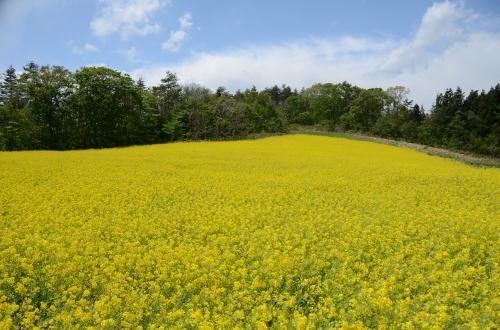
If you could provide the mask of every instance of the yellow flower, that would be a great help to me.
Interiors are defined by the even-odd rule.
[[[354,329],[377,328],[461,328],[482,329],[495,328],[497,320],[495,283],[499,283],[500,169],[479,168],[401,148],[367,142],[320,136],[290,135],[247,141],[183,143],[100,150],[57,152],[0,152],[0,328],[115,328],[156,329],[337,328]]]

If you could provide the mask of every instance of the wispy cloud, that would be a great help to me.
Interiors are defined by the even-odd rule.
[[[162,49],[172,52],[175,52],[179,50],[188,35],[188,29],[192,27],[193,23],[192,20],[192,15],[188,12],[179,18],[180,29],[175,31],[171,31],[170,36],[168,40],[162,44]]]
[[[159,23],[152,22],[152,18],[155,13],[165,5],[171,2],[170,0],[100,0],[100,7],[97,16],[91,21],[90,25],[93,32],[96,36],[103,37],[117,33],[124,39],[134,36],[145,36],[151,34],[157,33],[161,31],[161,27]]]
[[[450,87],[460,86],[465,90],[487,88],[499,82],[500,72],[500,33],[483,30],[474,23],[479,14],[466,10],[462,4],[446,1],[430,6],[423,17],[415,34],[406,40],[382,38],[347,36],[335,39],[313,38],[275,45],[253,45],[221,51],[196,53],[189,58],[177,63],[151,65],[135,69],[133,75],[146,77],[146,81],[151,84],[158,82],[167,69],[177,72],[182,81],[200,83],[211,88],[223,85],[233,90],[249,87],[254,84],[260,88],[277,84],[286,83],[298,88],[318,82],[339,82],[345,80],[364,87],[402,85],[410,88],[414,99],[428,108],[433,102],[436,93]],[[184,40],[185,36],[181,35],[177,36],[171,35],[173,39]],[[163,47],[167,49],[176,42],[168,43]]]
[[[427,59],[435,52],[437,46],[447,46],[467,36],[464,32],[468,22],[477,17],[473,12],[469,12],[461,5],[447,1],[440,3],[435,3],[428,9],[422,19],[418,30],[412,40],[404,42],[390,53],[387,59],[381,67],[385,70],[391,70],[396,71],[404,69],[411,69],[416,65],[422,64]]]
[[[132,63],[137,63],[141,61],[137,60],[137,49],[134,47],[129,47],[131,48],[119,50],[116,52],[126,57],[128,61]]]
[[[88,53],[97,52],[99,51],[99,48],[96,46],[88,42],[83,45],[84,46],[79,46],[75,45],[73,41],[70,41],[69,44],[71,47],[72,52],[79,55]]]
[[[181,29],[185,29],[184,30],[189,28],[193,25],[192,20],[192,14],[189,12],[179,18],[180,26],[181,24]]]
[[[182,30],[178,30],[176,31],[172,31],[169,38],[166,42],[162,44],[162,48],[171,52],[174,52],[179,50],[182,44],[186,37],[187,33],[186,31]]]

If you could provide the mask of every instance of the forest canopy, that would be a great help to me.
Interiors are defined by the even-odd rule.
[[[196,84],[181,85],[175,73],[167,72],[158,85],[149,87],[140,79],[136,81],[126,74],[104,67],[85,67],[73,72],[61,66],[41,66],[29,62],[20,73],[10,66],[0,78],[0,150],[23,150],[42,149],[59,150],[112,147],[180,140],[223,139],[244,137],[253,133],[272,133],[289,131],[290,125],[321,125],[335,131],[352,131],[436,146],[496,156],[500,156],[500,83],[486,91],[472,90],[467,94],[459,88],[447,90],[438,94],[432,108],[427,112],[418,104],[408,99],[409,90],[402,86],[364,89],[346,82],[317,84],[299,91],[286,85],[276,86],[258,90],[254,87],[233,93],[221,86],[214,91]]]

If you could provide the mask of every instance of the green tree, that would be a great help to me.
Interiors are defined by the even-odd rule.
[[[302,94],[296,94],[288,97],[285,102],[283,109],[288,119],[291,123],[295,123],[307,125],[311,125],[314,123],[314,119],[311,114],[309,110],[309,105],[305,99],[303,98]]]
[[[0,81],[0,150],[16,150],[35,149],[40,148],[39,133],[39,128],[34,122],[31,112],[24,106],[28,99],[24,94],[24,90],[22,81],[17,75],[15,70],[12,66],[8,68]]]
[[[161,83],[157,86],[153,87],[153,92],[158,99],[159,124],[161,128],[169,119],[173,118],[175,108],[179,103],[181,96],[181,91],[182,89],[178,81],[177,75],[167,70],[165,77],[161,78]]]
[[[120,146],[141,143],[141,117],[143,113],[143,104],[140,90],[129,76],[104,67],[85,67],[75,73],[74,77],[78,88],[75,95],[75,108],[77,112],[77,127],[78,145],[84,148]]]
[[[357,130],[367,132],[371,131],[377,120],[381,117],[388,100],[387,94],[381,88],[372,88],[370,89],[362,90],[352,102],[348,112],[341,117],[341,121],[346,129]]]
[[[209,137],[211,133],[211,129],[213,125],[214,115],[210,108],[211,99],[229,98],[229,93],[223,88],[218,88],[215,98],[210,90],[199,85],[193,84],[190,85],[183,86],[181,102],[179,106],[181,109],[185,111],[187,117],[186,119],[189,131],[186,135],[191,139],[205,139]]]
[[[75,118],[71,108],[75,87],[72,73],[68,70],[60,66],[43,66],[39,68],[37,66],[27,70],[20,77],[29,101],[27,105],[33,119],[39,129],[39,140],[42,148],[51,149],[67,149],[73,147],[73,137]]]
[[[0,85],[0,104],[5,106],[12,110],[16,110],[21,108],[21,92],[19,84],[19,79],[14,68],[11,65],[6,71],[1,80]]]

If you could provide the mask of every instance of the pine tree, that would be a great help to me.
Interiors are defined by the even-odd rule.
[[[0,84],[0,103],[10,107],[12,110],[19,109],[20,105],[19,94],[20,96],[19,89],[19,80],[15,70],[11,65],[6,71]]]

